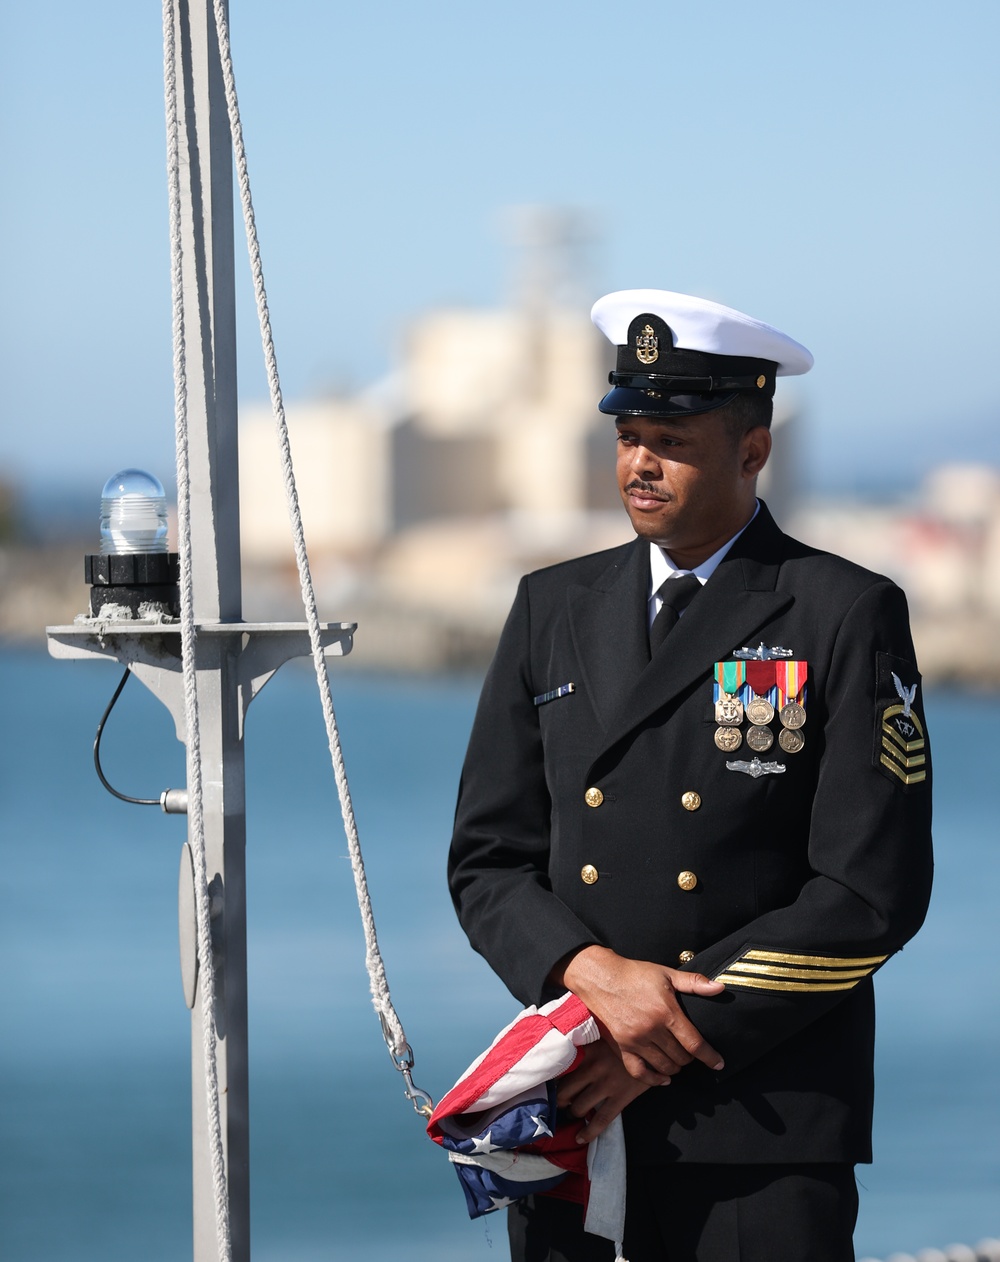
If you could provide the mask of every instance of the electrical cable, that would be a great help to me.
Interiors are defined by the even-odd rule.
[[[94,761],[97,774],[104,787],[113,795],[123,801],[134,804],[160,806],[161,798],[149,799],[137,798],[120,792],[111,785],[103,773],[100,760],[100,747],[103,731],[106,723],[131,674],[127,667],[98,725],[94,743]]]

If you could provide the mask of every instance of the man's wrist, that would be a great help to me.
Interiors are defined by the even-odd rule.
[[[554,986],[570,991],[585,998],[582,992],[586,990],[590,982],[607,968],[610,963],[618,958],[615,952],[607,948],[594,943],[577,949],[564,956],[551,971],[549,979]]]

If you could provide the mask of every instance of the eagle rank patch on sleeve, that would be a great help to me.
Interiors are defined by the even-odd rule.
[[[930,754],[924,723],[920,677],[914,663],[880,651],[876,656],[876,713],[873,754],[873,763],[882,773],[906,790],[927,784],[930,774]]]

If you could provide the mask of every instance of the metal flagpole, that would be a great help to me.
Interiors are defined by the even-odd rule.
[[[180,214],[183,304],[188,370],[187,407],[193,607],[196,624],[239,622],[242,614],[239,533],[238,464],[232,149],[212,0],[173,0],[180,114]],[[238,656],[227,638],[200,639],[197,661],[205,852],[211,895],[216,994],[214,1003],[221,1126],[225,1158],[233,1262],[249,1262],[249,1116],[247,1038],[244,752],[238,698]],[[218,1252],[204,1064],[203,1008],[198,990],[204,979],[199,969],[192,1001],[192,1072],[193,1237],[195,1262],[210,1262]]]

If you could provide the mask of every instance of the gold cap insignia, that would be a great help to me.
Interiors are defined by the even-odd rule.
[[[643,364],[648,365],[654,363],[659,357],[658,338],[651,325],[647,323],[636,337],[636,352],[638,360]]]

